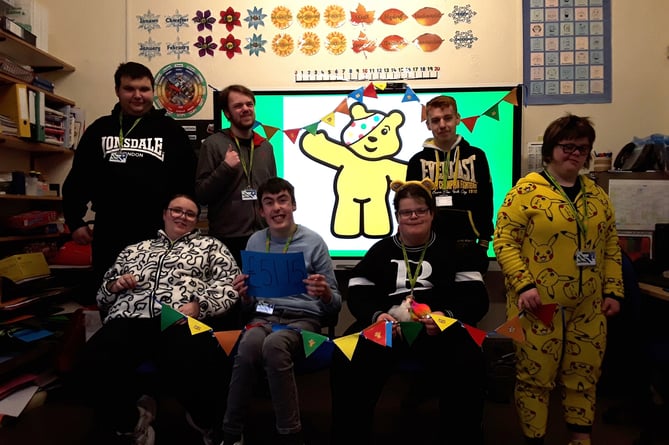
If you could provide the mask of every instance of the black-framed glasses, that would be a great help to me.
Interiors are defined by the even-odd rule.
[[[562,147],[561,148],[565,154],[570,154],[577,150],[578,150],[579,154],[588,154],[592,148],[592,146],[590,145],[579,145],[570,143],[568,144],[555,144],[560,147]]]
[[[430,209],[426,207],[422,207],[424,208],[410,209],[400,210],[397,212],[400,217],[406,219],[410,218],[414,214],[418,217],[422,217],[428,213]]]
[[[181,208],[168,208],[168,210],[172,218],[183,217],[189,220],[193,220],[197,218],[197,213],[190,210],[185,210]]]

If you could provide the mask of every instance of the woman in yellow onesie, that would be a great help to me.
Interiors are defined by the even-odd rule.
[[[565,421],[571,433],[571,445],[589,445],[595,409],[596,387],[606,346],[607,317],[618,313],[623,292],[621,258],[612,205],[605,191],[580,171],[589,165],[595,132],[589,119],[568,114],[551,123],[545,130],[542,149],[543,171],[530,173],[519,181],[508,193],[498,213],[493,243],[496,256],[505,278],[508,320],[518,315],[527,341],[516,344],[516,374],[515,401],[523,433],[528,444],[543,444],[548,418],[549,395],[557,383],[561,388]],[[544,324],[536,314],[542,305],[557,304],[551,322]]]

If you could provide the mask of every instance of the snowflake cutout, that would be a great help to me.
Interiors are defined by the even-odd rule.
[[[252,38],[248,38],[246,39],[249,43],[243,48],[249,50],[249,55],[254,55],[259,56],[259,52],[266,52],[264,46],[267,42],[267,40],[263,40],[261,35],[257,35],[254,33]]]
[[[176,28],[177,33],[178,31],[179,33],[180,27],[189,27],[188,20],[188,16],[185,14],[179,14],[179,10],[177,9],[174,15],[166,16],[165,20],[167,29],[168,27]]]
[[[214,56],[214,51],[218,46],[213,40],[212,36],[201,37],[203,36],[198,36],[198,41],[193,45],[199,50],[198,54],[201,58],[207,55]]]
[[[241,14],[240,12],[236,12],[232,7],[228,7],[226,11],[221,11],[220,14],[221,18],[218,23],[225,24],[226,28],[229,32],[233,30],[235,26],[241,26],[240,16]]]
[[[166,43],[167,55],[176,55],[179,61],[182,54],[190,54],[189,42],[181,42],[177,35],[177,41],[172,43]]]
[[[138,43],[139,49],[139,56],[148,58],[149,62],[153,57],[161,56],[161,42],[155,42],[149,37],[148,41]]]
[[[136,16],[139,22],[138,29],[143,29],[150,33],[152,30],[161,28],[159,22],[160,15],[153,14],[149,9],[146,14]]]
[[[257,31],[258,26],[265,26],[263,19],[268,15],[262,13],[262,8],[261,8],[254,7],[252,11],[247,9],[248,15],[244,20],[248,23],[248,28],[254,27]]]
[[[467,48],[472,48],[473,43],[479,39],[474,36],[472,31],[469,30],[464,32],[456,31],[454,37],[448,40],[454,44],[456,49]]]
[[[224,39],[220,39],[221,45],[219,49],[221,51],[225,51],[228,59],[232,59],[236,53],[242,54],[242,50],[240,46],[241,44],[241,40],[235,38],[231,33]]]
[[[465,23],[470,24],[473,16],[477,14],[476,12],[472,10],[470,4],[465,5],[467,6],[462,7],[458,6],[454,6],[454,8],[452,12],[447,15],[452,18],[455,24],[461,23]]]
[[[198,32],[202,32],[205,28],[211,31],[215,22],[216,24],[216,18],[212,16],[210,10],[202,11],[196,11],[196,16],[192,18],[193,22],[197,23],[197,28]]]

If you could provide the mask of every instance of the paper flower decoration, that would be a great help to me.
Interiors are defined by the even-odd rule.
[[[200,57],[204,57],[206,55],[214,56],[214,51],[218,46],[213,40],[212,36],[206,36],[206,38],[198,35],[198,41],[193,45],[198,49],[198,53]]]
[[[219,49],[221,51],[225,51],[228,59],[232,59],[236,53],[242,54],[241,46],[241,40],[235,38],[231,33],[224,39],[220,39],[221,45]]]
[[[202,11],[196,11],[196,16],[192,18],[192,21],[197,24],[197,28],[198,32],[202,32],[205,28],[211,31],[216,20],[211,14],[210,10]]]
[[[227,10],[220,12],[221,18],[218,23],[225,24],[227,30],[232,31],[236,25],[241,27],[241,23],[240,19],[241,13],[235,11],[232,7],[228,7]]]

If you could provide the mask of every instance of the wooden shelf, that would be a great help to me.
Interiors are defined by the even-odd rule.
[[[56,57],[55,57],[28,43],[8,32],[0,29],[0,53],[9,57],[13,60],[19,63],[32,66],[35,72],[62,71],[72,72],[76,69],[71,65]]]
[[[0,148],[10,149],[38,154],[64,154],[73,155],[74,151],[70,149],[60,146],[39,142],[29,140],[10,135],[6,135],[0,134]]]
[[[24,200],[47,201],[62,201],[62,197],[58,196],[40,195],[28,195],[6,194],[0,194],[0,200]]]

